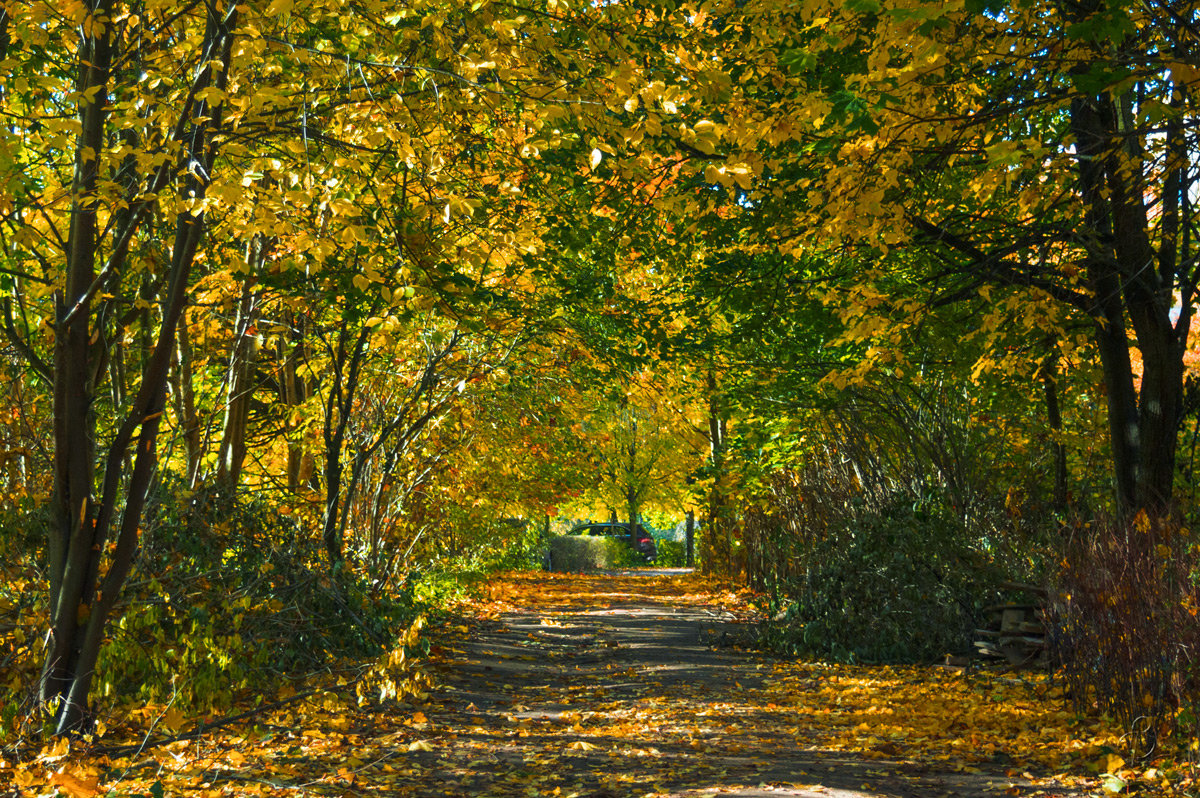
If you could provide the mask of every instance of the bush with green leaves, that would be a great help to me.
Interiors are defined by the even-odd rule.
[[[37,630],[47,612],[48,592],[40,573],[39,554],[41,540],[49,518],[44,510],[29,511],[20,507],[0,508],[0,744],[19,737],[29,719],[43,656],[43,640]]]
[[[954,520],[899,499],[881,511],[865,510],[854,515],[844,527],[831,530],[804,554],[808,565],[804,578],[777,585],[775,614],[764,630],[764,641],[775,649],[839,661],[884,662],[931,660],[967,649],[984,600],[995,595],[989,588],[999,577],[971,543],[970,538]]]
[[[739,531],[749,583],[767,596],[771,621],[764,630],[765,642],[780,650],[842,661],[921,661],[969,650],[983,607],[1000,599],[998,585],[1007,580],[1038,583],[1053,552],[1053,534],[1041,488],[1025,467],[1033,462],[1027,449],[1021,455],[997,429],[976,422],[976,399],[948,382],[913,387],[890,382],[873,389],[859,388],[813,422],[818,430],[806,445],[783,454],[760,476],[756,501],[744,508]]]
[[[551,570],[559,572],[585,572],[608,569],[641,567],[646,565],[644,558],[627,544],[622,541],[612,537],[577,535],[563,535],[551,539],[549,550],[549,562]]]
[[[686,543],[673,540],[661,539],[656,541],[657,553],[655,565],[667,568],[682,567],[686,566]]]
[[[190,492],[176,485],[159,488],[147,514],[147,529],[137,573],[149,576],[131,581],[99,663],[97,685],[99,698],[146,703],[173,703],[178,709],[205,711],[230,707],[239,692],[319,668],[338,658],[371,656],[384,650],[418,613],[412,584],[388,593],[344,568],[330,568],[320,560],[319,547],[296,526],[264,504],[234,500],[214,491]]]

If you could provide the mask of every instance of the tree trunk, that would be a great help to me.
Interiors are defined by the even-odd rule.
[[[1058,369],[1059,352],[1056,345],[1051,344],[1051,353],[1044,359],[1040,374],[1043,385],[1043,394],[1047,412],[1047,421],[1051,436],[1051,454],[1054,465],[1051,506],[1055,512],[1064,512],[1067,508],[1068,478],[1066,447],[1062,439],[1064,428],[1059,398]]]
[[[707,386],[709,403],[708,436],[710,447],[710,466],[712,481],[708,499],[708,515],[705,536],[705,553],[703,567],[706,572],[712,572],[718,569],[728,570],[732,565],[732,545],[724,518],[725,510],[724,486],[726,421],[723,415],[717,393],[717,385],[714,373],[710,370],[707,376]]]
[[[299,373],[299,365],[305,359],[306,345],[306,320],[304,316],[296,317],[288,313],[291,320],[292,335],[290,343],[281,336],[278,340],[277,358],[279,363],[279,387],[280,399],[289,409],[303,405],[310,395],[308,383]],[[312,477],[312,456],[308,453],[299,437],[301,425],[290,411],[284,421],[284,434],[286,439],[288,455],[287,466],[287,484],[289,493],[296,494]]]
[[[259,345],[257,326],[260,320],[260,293],[256,288],[255,274],[260,273],[270,247],[261,235],[255,235],[246,246],[245,261],[249,274],[242,287],[226,379],[225,413],[218,457],[217,482],[233,490],[237,488],[247,452],[246,441],[250,408],[255,386],[255,375]]]
[[[353,343],[353,351],[348,351],[350,331],[344,327],[339,330],[333,368],[333,382],[327,395],[324,428],[325,454],[325,486],[326,496],[322,522],[322,540],[330,566],[335,567],[343,561],[344,555],[340,521],[344,445],[356,394],[359,372],[369,336],[369,329],[361,328]]]
[[[195,406],[194,377],[194,356],[186,314],[180,317],[177,339],[177,346],[174,356],[172,373],[176,415],[179,421],[186,459],[186,483],[190,489],[195,488],[199,478],[203,455],[203,449],[200,419]]]
[[[1114,478],[1119,507],[1127,515],[1143,510],[1157,515],[1168,510],[1173,491],[1177,435],[1182,403],[1184,350],[1191,306],[1184,307],[1178,326],[1171,320],[1173,273],[1163,275],[1147,234],[1148,215],[1138,184],[1127,176],[1136,171],[1122,147],[1118,102],[1105,96],[1076,100],[1071,107],[1071,122],[1078,152],[1080,192],[1083,200],[1087,274],[1094,299],[1095,336],[1101,357],[1107,396]],[[1143,365],[1139,392],[1131,361],[1127,317],[1132,324]]]
[[[134,561],[145,500],[156,468],[157,442],[178,321],[185,305],[191,268],[206,225],[204,213],[179,213],[154,345],[140,367],[135,392],[123,416],[119,413],[102,463],[97,463],[94,406],[111,352],[104,325],[114,316],[111,297],[100,293],[97,268],[101,232],[98,214],[98,154],[105,145],[113,29],[111,0],[92,0],[88,14],[107,23],[82,25],[77,65],[80,126],[77,138],[64,285],[56,292],[56,329],[53,374],[54,428],[54,482],[48,548],[50,591],[50,626],[38,700],[54,709],[56,734],[78,731],[85,720],[88,696],[108,618]],[[185,197],[203,200],[215,153],[211,135],[220,125],[221,110],[196,99],[177,129],[187,178],[179,188]],[[232,6],[222,18],[210,5],[201,62],[193,83],[197,90],[210,85],[225,90],[228,70],[213,71],[213,62],[229,64],[236,10]],[[149,214],[152,202],[136,199],[113,228],[104,274],[118,279],[134,235]],[[151,194],[166,190],[173,169],[165,165],[150,179]],[[99,464],[99,495],[94,494]]]
[[[688,567],[695,567],[694,546],[695,520],[695,512],[689,509],[686,514],[685,533],[686,558],[684,564]]]

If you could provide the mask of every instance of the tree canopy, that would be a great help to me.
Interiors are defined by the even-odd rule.
[[[161,583],[179,558],[201,557],[179,532],[203,517],[215,561],[278,572],[321,574],[342,611],[401,592],[420,568],[492,558],[529,567],[555,524],[583,515],[655,516],[666,527],[701,516],[703,568],[734,575],[811,613],[809,573],[954,567],[938,590],[1008,577],[1050,578],[1063,531],[1076,519],[1105,519],[1152,552],[1164,527],[1193,521],[1197,405],[1192,325],[1198,295],[1196,190],[1200,179],[1200,12],[1194,2],[951,0],[575,3],[321,1],[11,0],[0,5],[0,396],[0,508],[39,531],[22,551],[42,551],[40,622],[47,634],[36,695],[60,735],[83,729],[114,623],[131,612],[140,579]],[[233,541],[266,517],[258,544]],[[947,560],[923,566],[926,547]]]

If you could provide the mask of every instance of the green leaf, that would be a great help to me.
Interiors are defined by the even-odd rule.
[[[1126,66],[1110,64],[1101,62],[1093,65],[1088,71],[1072,75],[1071,79],[1074,86],[1080,91],[1090,95],[1099,94],[1132,75],[1132,71]]]
[[[854,13],[865,14],[876,14],[880,12],[882,8],[881,4],[876,0],[849,0],[846,3],[846,8]]]

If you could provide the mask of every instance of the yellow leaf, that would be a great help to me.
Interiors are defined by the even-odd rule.
[[[160,720],[160,724],[169,731],[175,731],[182,728],[185,718],[184,714],[177,708],[172,707],[165,712]]]
[[[98,777],[87,777],[81,778],[61,771],[49,776],[49,782],[73,798],[92,798],[100,793]]]
[[[420,751],[431,752],[435,750],[433,746],[428,740],[419,740],[411,743],[408,747],[408,751],[412,752],[415,751]]]

